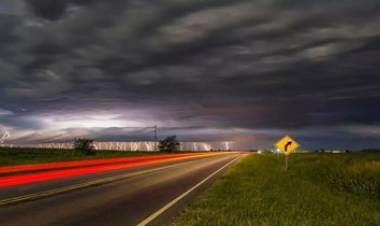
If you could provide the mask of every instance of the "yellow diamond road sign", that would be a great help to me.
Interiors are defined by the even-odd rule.
[[[289,136],[285,136],[275,144],[276,147],[284,153],[286,154],[290,154],[296,151],[300,146],[301,145]]]

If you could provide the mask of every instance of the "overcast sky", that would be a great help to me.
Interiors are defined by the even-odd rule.
[[[336,147],[355,148],[380,146],[380,1],[374,0],[120,0],[0,0],[0,123],[6,143],[50,142],[68,140],[78,136],[87,136],[102,140],[133,140],[137,135],[127,131],[126,127],[145,127],[158,125],[162,136],[176,133],[182,140],[223,141],[241,142],[250,147],[269,146],[284,134],[294,135],[306,148]]]

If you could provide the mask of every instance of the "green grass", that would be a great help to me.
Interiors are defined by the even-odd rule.
[[[196,200],[176,219],[173,225],[179,225],[220,226],[224,225],[239,226],[245,226],[284,225],[289,226],[308,225],[319,225],[323,226],[334,225],[340,226],[353,225],[380,225],[380,154],[347,154],[343,155],[325,154],[295,154],[290,156],[288,173],[284,171],[284,159],[277,160],[275,155],[267,155],[249,155],[231,168],[226,175],[217,180],[210,190]]]
[[[79,151],[72,150],[42,149],[17,148],[13,149],[7,148],[0,148],[0,166],[21,164],[51,162],[72,160],[93,159],[119,157],[153,154],[148,152],[98,152],[94,155],[86,155]]]

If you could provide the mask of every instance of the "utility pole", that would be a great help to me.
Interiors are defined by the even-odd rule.
[[[156,126],[158,125],[154,126],[154,134],[155,138],[153,139],[155,139],[155,143],[154,147],[155,151],[158,151],[158,126]]]

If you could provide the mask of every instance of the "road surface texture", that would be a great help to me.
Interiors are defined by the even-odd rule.
[[[110,225],[115,226],[142,225],[167,225],[176,214],[185,207],[188,202],[207,188],[217,176],[222,174],[231,164],[243,155],[235,153],[195,158],[129,169],[62,179],[4,188],[0,189],[0,226],[84,226],[97,226]]]

